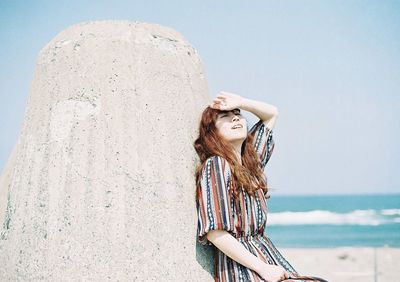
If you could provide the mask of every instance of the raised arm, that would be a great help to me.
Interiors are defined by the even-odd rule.
[[[232,93],[221,91],[219,95],[214,99],[210,106],[222,110],[231,110],[236,108],[240,108],[250,112],[257,116],[269,129],[273,129],[278,115],[278,110],[276,106],[259,101],[248,99]]]

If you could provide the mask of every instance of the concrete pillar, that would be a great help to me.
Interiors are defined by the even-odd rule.
[[[194,168],[197,158],[193,145],[196,136],[201,112],[208,102],[207,85],[198,53],[181,34],[170,28],[154,24],[126,21],[97,21],[74,25],[59,34],[41,50],[34,75],[23,125],[17,144],[0,178],[0,219],[3,224],[0,235],[0,281],[33,280],[66,281],[212,281],[212,250],[204,248],[196,243],[197,219],[195,201]]]

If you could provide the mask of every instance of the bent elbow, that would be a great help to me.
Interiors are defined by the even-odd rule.
[[[274,116],[276,116],[276,118],[279,114],[278,108],[276,107],[275,106],[275,111]]]

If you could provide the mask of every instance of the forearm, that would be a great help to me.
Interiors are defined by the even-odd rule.
[[[213,230],[207,235],[207,239],[212,242],[215,246],[232,259],[246,267],[258,272],[262,269],[262,267],[265,263],[260,259],[247,250],[243,245],[230,234],[224,230]]]
[[[263,121],[266,121],[278,115],[278,111],[277,107],[273,106],[273,105],[258,101],[244,98],[242,96],[241,103],[241,109],[248,111],[252,113],[258,117]]]

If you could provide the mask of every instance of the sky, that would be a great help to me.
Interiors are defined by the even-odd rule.
[[[399,167],[400,157],[400,1],[213,1],[209,0],[195,1],[119,1],[66,1],[0,0],[0,170],[4,168],[21,128],[38,53],[58,33],[74,24],[94,20],[128,20],[155,23],[170,27],[181,33],[199,52],[207,80],[210,98],[215,97],[219,91],[226,91],[274,105],[278,108],[279,115],[273,131],[275,150],[265,170],[272,193],[284,195],[305,194],[343,194],[400,193]],[[258,120],[250,113],[245,113],[251,124]]]

